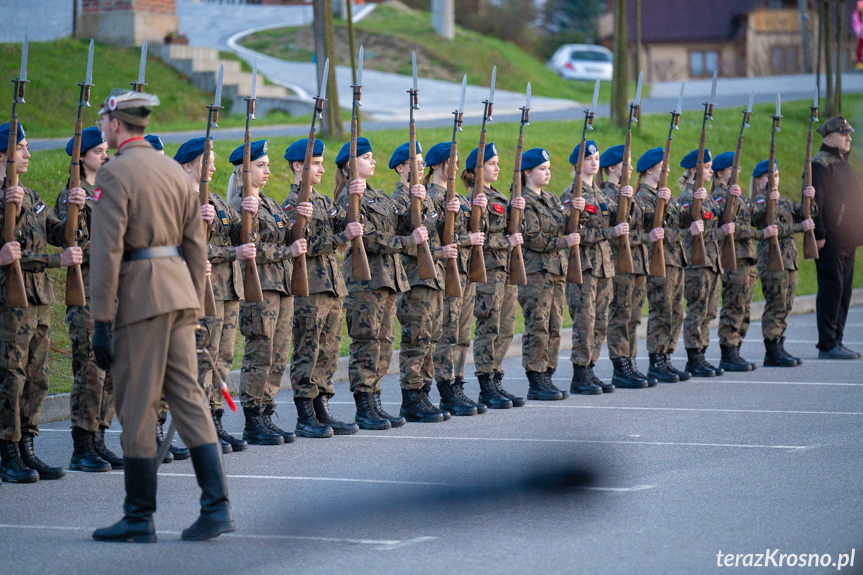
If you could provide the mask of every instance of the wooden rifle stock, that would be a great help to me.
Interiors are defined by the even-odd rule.
[[[17,119],[16,106],[19,100],[23,101],[25,83],[17,78],[13,83],[15,87],[7,150],[7,157],[5,190],[18,185],[18,177],[14,155],[17,145],[18,120]],[[28,307],[26,291],[19,259],[6,266],[5,307],[16,308]],[[16,241],[17,231],[17,205],[6,201],[4,190],[4,224],[2,232],[3,243]]]
[[[706,124],[708,119],[712,114],[712,104],[706,103],[704,113],[697,160],[695,179],[693,187],[693,198],[691,208],[691,216],[694,221],[703,220],[703,215],[702,208],[703,200],[694,198],[694,192],[704,186],[704,159],[706,140]],[[706,265],[706,250],[704,240],[704,232],[699,234],[692,236],[692,243],[691,264],[695,266]]]
[[[739,176],[739,168],[742,149],[744,129],[749,125],[749,111],[743,111],[744,116],[739,134],[732,167],[732,172],[728,184],[729,190],[733,186],[738,184]],[[724,239],[721,248],[721,264],[724,270],[729,270],[736,269],[736,251],[734,243],[734,234],[727,234]],[[736,203],[736,197],[729,192],[726,195],[722,224],[732,223],[735,217],[737,208]]]
[[[249,302],[263,302],[263,295],[256,262],[254,259],[247,259],[244,264],[244,301]],[[246,127],[244,139],[243,166],[243,197],[253,195],[250,170],[251,140],[249,126],[249,120],[254,114],[255,102],[250,97],[247,101],[247,110]],[[241,243],[246,244],[256,240],[256,234],[254,230],[254,218],[251,213],[242,209],[241,222]]]
[[[804,164],[804,178],[803,185],[804,189],[812,185],[812,168],[811,163],[813,139],[813,125],[817,118],[817,114],[818,108],[813,105],[810,119]],[[803,242],[803,248],[804,258],[809,259],[819,259],[819,252],[814,234],[814,230],[804,231]],[[801,202],[801,211],[803,219],[807,219],[811,218],[811,198],[803,195]]]
[[[634,117],[637,122],[639,108],[631,103],[630,108],[630,116],[628,124],[623,153],[623,162],[620,181],[620,188],[630,185],[632,169],[630,154],[631,154],[631,126]],[[618,240],[616,272],[629,274],[633,273],[634,267],[632,256],[630,234],[624,234]],[[630,199],[619,194],[617,223],[629,223]]]
[[[477,160],[473,191],[471,199],[475,198],[477,194],[484,193],[484,176],[483,167],[485,159],[484,155],[486,144],[486,122],[492,112],[492,103],[486,100],[481,131],[477,152]],[[469,278],[470,282],[487,283],[487,278],[482,245],[472,245],[469,266]],[[469,223],[470,234],[480,232],[482,211],[477,205],[472,205]]]
[[[412,195],[411,189],[420,182],[419,173],[416,155],[416,130],[413,112],[417,104],[417,93],[410,89],[409,94],[411,95],[410,106],[409,139],[409,167],[410,171],[409,180],[410,209],[411,227],[415,229],[423,225],[422,208],[422,201]],[[419,280],[426,280],[436,277],[435,267],[428,240],[417,246],[417,265]]]
[[[456,197],[456,187],[455,180],[457,149],[456,135],[460,128],[463,115],[456,110],[454,117],[453,137],[450,150],[450,156],[448,161],[447,188],[446,199],[447,203]],[[462,296],[457,259],[451,259],[447,258],[445,266],[445,297],[452,298]],[[443,238],[444,245],[448,245],[453,243],[456,212],[446,211]]]
[[[513,175],[509,213],[508,234],[512,235],[520,232],[522,211],[512,207],[512,200],[522,196],[522,172],[521,168],[523,151],[523,126],[528,125],[529,109],[522,107],[522,117],[518,139]],[[527,280],[521,244],[511,247],[509,262],[509,284],[514,285],[527,285]]]
[[[81,110],[85,101],[85,90],[89,98],[89,87],[82,84],[75,129],[68,187],[69,193],[73,188],[80,187],[80,157],[82,130]],[[66,281],[65,302],[67,306],[86,306],[86,298],[85,290],[80,263],[67,267]],[[66,247],[78,246],[78,232],[80,208],[68,201],[68,195],[66,205],[67,210],[64,234],[64,243]]]
[[[315,100],[315,109],[313,113],[312,124],[308,138],[303,167],[303,172],[297,202],[300,203],[309,202],[311,191],[311,163],[314,152],[316,137],[316,121],[323,110],[323,99],[318,96]],[[305,253],[294,258],[290,290],[292,295],[309,296],[308,278]],[[307,224],[307,218],[297,213],[292,230],[292,238],[294,242],[304,238]]]
[[[664,152],[659,184],[659,189],[667,188],[668,177],[670,169],[669,164],[673,133],[677,126],[679,119],[679,113],[673,111],[667,140]],[[652,244],[650,259],[650,275],[657,277],[666,277],[666,270],[664,250],[664,240],[660,239]],[[665,216],[666,204],[666,200],[661,198],[657,197],[652,228],[656,228],[663,227]]]
[[[585,118],[582,136],[579,148],[579,152],[575,168],[572,187],[572,197],[566,235],[578,232],[580,226],[579,222],[581,211],[576,209],[574,199],[582,197],[583,173],[583,165],[586,143],[586,131],[592,128],[592,113],[588,109],[585,113]],[[583,284],[582,265],[580,250],[580,244],[570,247],[568,259],[567,278],[567,283]]]
[[[201,206],[205,205],[209,203],[209,175],[210,155],[212,151],[212,142],[210,139],[210,126],[212,119],[212,111],[208,115],[208,125],[202,157],[201,170],[201,178],[199,188],[199,202]],[[204,312],[206,316],[216,316],[216,305],[211,278],[207,274],[205,277],[204,298]],[[209,236],[209,225],[205,221],[204,226],[204,232],[205,244]]]
[[[357,236],[352,241],[352,274],[354,281],[366,281],[372,279],[362,236]],[[354,85],[354,97],[351,130],[349,164],[350,180],[348,185],[359,178],[357,163],[357,149],[358,125],[357,108],[360,102],[361,86]],[[360,218],[360,195],[349,193],[349,202],[347,218],[348,223],[358,222]]]
[[[775,174],[775,132],[779,125],[779,118],[774,115],[774,128],[771,138],[770,150],[768,164],[768,175],[767,198],[766,215],[765,222],[768,227],[775,224],[775,213],[776,201],[770,199],[771,192],[776,187]],[[784,264],[781,252],[778,236],[769,237],[768,248],[768,271],[780,271],[784,269]]]

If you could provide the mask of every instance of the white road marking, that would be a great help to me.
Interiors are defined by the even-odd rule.
[[[602,410],[659,411],[702,412],[733,413],[776,414],[830,415],[855,416],[863,416],[863,412],[810,411],[802,410],[766,410],[744,409],[714,408],[657,407],[627,406],[601,406],[579,405],[547,404],[528,403],[527,407],[543,409],[569,409]]]
[[[582,487],[579,489],[585,490],[605,492],[635,492],[653,489],[657,486],[651,485],[637,485],[632,487]]]
[[[237,474],[226,474],[226,478],[235,479],[301,481],[333,482],[398,485],[431,486],[456,486],[461,484],[435,482],[396,480],[387,480],[352,478],[336,477],[292,476],[268,475]],[[168,472],[159,471],[158,477],[172,477],[195,478],[195,473]],[[103,475],[123,475],[123,471],[107,471]],[[75,474],[85,472],[68,471]]]

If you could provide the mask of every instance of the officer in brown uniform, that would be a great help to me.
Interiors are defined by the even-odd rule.
[[[153,430],[156,424],[159,398],[165,394],[181,437],[190,450],[195,474],[202,491],[200,517],[181,534],[184,540],[206,540],[234,530],[219,444],[206,399],[196,377],[196,321],[202,317],[206,251],[198,196],[178,163],[156,154],[142,135],[153,107],[159,103],[157,96],[115,88],[99,110],[107,145],[118,150],[117,155],[97,173],[91,232],[91,307],[95,323],[93,348],[98,366],[112,369],[115,379],[115,403],[122,427],[126,495],[123,520],[92,533],[98,541],[156,542],[153,514],[156,508],[157,448]]]

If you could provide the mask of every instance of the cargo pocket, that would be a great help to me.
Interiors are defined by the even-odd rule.
[[[246,338],[262,337],[266,335],[263,315],[265,312],[266,302],[245,302],[241,304],[240,315],[240,332]]]

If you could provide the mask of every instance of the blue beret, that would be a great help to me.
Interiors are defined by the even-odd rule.
[[[8,147],[8,142],[10,127],[10,123],[8,122],[0,126],[0,148],[0,152],[6,152]],[[25,137],[24,127],[19,121],[18,127],[16,144],[22,141]]]
[[[285,151],[284,157],[288,162],[292,162],[296,161],[300,162],[304,162],[305,158],[306,149],[308,145],[308,138],[303,138],[291,144]],[[325,149],[324,141],[316,139],[314,144],[313,157],[319,157],[323,156]]]
[[[159,136],[153,135],[147,135],[143,138],[149,142],[156,151],[164,150],[163,144]]]
[[[768,170],[769,160],[763,160],[757,164],[754,169],[752,175],[753,178],[757,178],[765,174]],[[778,161],[774,161],[774,171],[778,169]]]
[[[735,152],[725,152],[718,155],[713,158],[712,169],[714,172],[718,172],[728,168],[733,165],[734,158]]]
[[[544,149],[540,148],[533,148],[526,151],[522,154],[521,170],[526,170],[534,168],[542,164],[542,163],[550,161],[549,153]]]
[[[350,155],[350,142],[348,142],[343,145],[338,154],[335,161],[338,167],[344,167],[348,162]],[[367,153],[373,151],[369,141],[364,137],[357,137],[357,144],[356,155],[359,157]]]
[[[687,169],[695,168],[697,163],[698,155],[698,149],[696,149],[684,156],[680,163],[680,167]],[[712,158],[709,149],[705,148],[704,152],[703,161],[706,162],[710,162]]]
[[[465,165],[465,169],[470,170],[475,170],[477,165],[478,153],[478,147],[475,147],[470,153],[467,158]],[[498,155],[496,148],[493,142],[485,145],[484,158],[484,162],[489,160]]]
[[[612,146],[600,155],[600,168],[607,168],[615,165],[623,161],[623,154],[625,146],[622,144],[620,145]]]
[[[267,140],[261,140],[250,143],[250,161],[254,161],[266,155],[267,155]],[[232,152],[229,158],[230,163],[236,166],[243,164],[244,143],[243,145],[241,145]]]
[[[396,166],[405,162],[409,159],[409,141],[396,148],[388,164],[390,169],[395,169]],[[415,154],[422,154],[422,149],[419,141],[415,141]]]
[[[637,172],[641,173],[645,172],[656,165],[663,161],[664,157],[664,148],[660,147],[656,147],[647,151],[641,155],[637,162],[636,169]]]
[[[199,156],[203,154],[206,138],[202,137],[198,137],[189,140],[180,146],[173,158],[182,165],[193,161]]]
[[[82,130],[81,137],[81,147],[80,151],[81,155],[85,154],[89,150],[103,143],[102,133],[100,129],[95,127],[89,127]],[[66,144],[66,151],[67,155],[72,156],[73,151],[74,137]],[[7,134],[6,140],[8,144],[8,132]]]
[[[586,143],[585,155],[588,156],[598,153],[599,149],[597,143],[593,140],[587,140]],[[570,164],[574,165],[577,164],[580,147],[581,143],[577,144],[571,154],[569,160]]]
[[[442,142],[435,145],[428,150],[425,155],[425,162],[427,166],[434,166],[440,164],[449,160],[450,156],[451,142]]]

